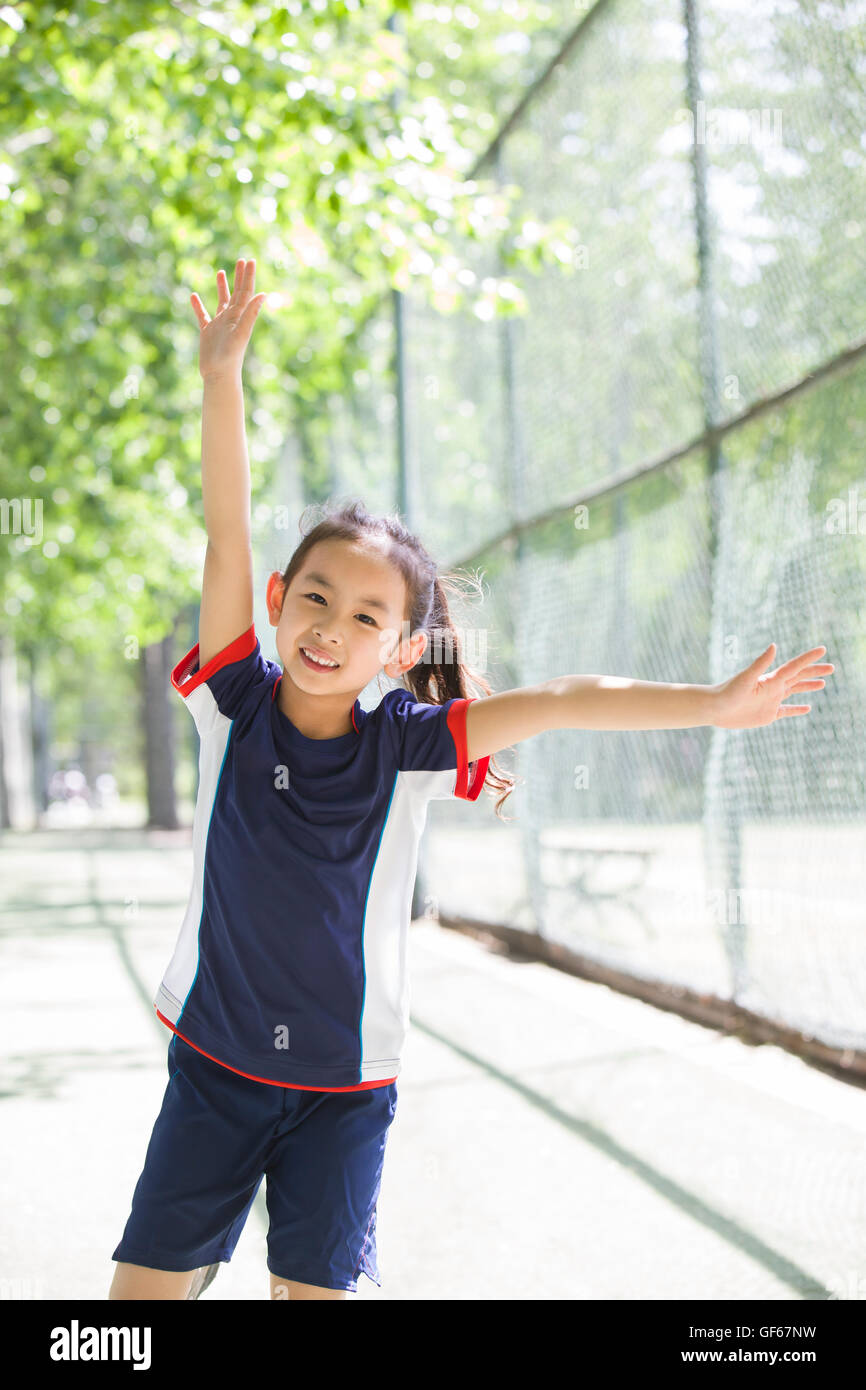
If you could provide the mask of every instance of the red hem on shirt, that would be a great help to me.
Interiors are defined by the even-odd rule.
[[[487,755],[469,765],[466,726],[468,706],[476,697],[469,697],[455,700],[449,710],[447,717],[448,726],[454,740],[458,756],[457,775],[454,796],[473,801],[478,798],[487,775],[491,755]],[[475,768],[470,782],[469,774],[470,767]]]
[[[197,671],[192,670],[199,660],[200,643],[198,643],[180,660],[171,672],[171,684],[184,698],[188,697],[198,686],[226,665],[242,660],[254,650],[257,640],[253,623],[246,631],[208,661],[204,667]]]
[[[321,1092],[352,1092],[384,1086],[396,1081],[396,1077],[378,1081],[369,1081],[346,1087],[329,1087],[303,1086],[299,1084],[275,1081],[243,1072],[219,1060],[198,1047],[182,1034],[156,1009],[157,1016],[170,1030],[195,1050],[208,1057],[219,1065],[231,1070],[235,1073],[260,1082],[293,1089]]]

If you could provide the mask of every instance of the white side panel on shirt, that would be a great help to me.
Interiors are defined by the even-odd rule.
[[[396,1074],[409,1024],[410,994],[408,931],[420,840],[426,823],[428,799],[452,793],[456,778],[455,770],[398,772],[369,887],[363,929],[365,988],[361,1027],[361,1081],[378,1080]]]
[[[153,1002],[162,1014],[172,1022],[176,1023],[196,975],[199,960],[198,937],[203,905],[203,882],[206,844],[210,821],[231,728],[232,721],[220,712],[210,689],[203,683],[186,699],[201,737],[199,760],[199,787],[193,822],[193,879],[189,901],[172,958],[165,972],[161,986]]]

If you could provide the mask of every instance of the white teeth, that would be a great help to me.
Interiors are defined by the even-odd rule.
[[[333,662],[328,662],[315,656],[306,649],[302,649],[302,650],[309,660],[329,669],[336,668],[337,663]]]

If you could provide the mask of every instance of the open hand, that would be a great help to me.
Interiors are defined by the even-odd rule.
[[[724,728],[753,728],[769,724],[782,717],[809,713],[811,705],[783,705],[782,701],[793,693],[823,688],[826,682],[821,678],[835,669],[832,664],[810,664],[814,658],[826,652],[826,648],[821,646],[799,654],[770,674],[761,674],[775,657],[776,643],[772,643],[752,664],[727,681],[713,687],[716,697],[716,716],[712,721],[714,726]]]
[[[255,280],[255,259],[237,259],[235,270],[234,289],[230,296],[225,272],[221,269],[217,272],[218,305],[214,319],[209,317],[198,295],[194,293],[189,298],[201,329],[199,357],[199,366],[202,379],[240,373],[244,355],[258,313],[267,296],[263,293],[253,296]]]

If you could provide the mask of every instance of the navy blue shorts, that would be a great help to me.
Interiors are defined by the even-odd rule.
[[[132,1210],[112,1260],[172,1271],[188,1271],[231,1258],[263,1177],[266,1181],[268,1269],[283,1279],[355,1292],[359,1272],[381,1286],[376,1249],[376,1214],[387,1133],[395,1115],[397,1083],[355,1092],[313,1092],[256,1082],[216,1063],[174,1034],[167,1050],[169,1079],[132,1200]]]

